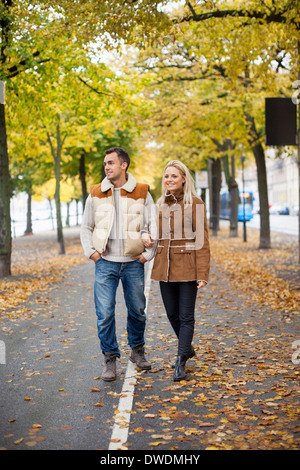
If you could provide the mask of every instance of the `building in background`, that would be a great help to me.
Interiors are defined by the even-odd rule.
[[[268,192],[270,208],[270,212],[278,213],[279,209],[287,208],[289,213],[293,215],[297,214],[299,205],[298,196],[299,192],[298,187],[298,174],[297,155],[295,151],[292,155],[283,155],[279,157],[276,157],[276,150],[268,148],[266,162],[267,174]],[[259,201],[257,181],[257,172],[255,162],[254,162],[245,166],[245,188],[254,192],[254,207],[256,211],[259,210]],[[242,186],[242,173],[240,169],[237,173],[237,179],[240,189]]]

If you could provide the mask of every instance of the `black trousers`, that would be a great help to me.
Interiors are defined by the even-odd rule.
[[[194,333],[195,315],[194,316],[197,291],[197,281],[169,282],[164,282],[160,281],[160,287],[162,298],[167,315],[171,325],[178,339],[178,355],[187,357],[191,351],[191,345]]]

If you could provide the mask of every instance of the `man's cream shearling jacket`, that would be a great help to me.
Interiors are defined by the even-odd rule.
[[[106,178],[100,183],[92,187],[90,194],[87,199],[84,212],[80,236],[85,255],[89,258],[97,250],[104,259],[121,262],[132,261],[132,257],[141,254],[149,261],[152,259],[155,253],[155,247],[151,248],[145,248],[141,240],[141,234],[143,230],[148,231],[155,236],[156,232],[156,209],[147,184],[137,183],[131,173],[127,173],[127,182],[120,188],[114,188],[113,184]]]

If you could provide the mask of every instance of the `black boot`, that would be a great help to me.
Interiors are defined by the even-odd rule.
[[[186,359],[186,360],[191,358],[195,356],[196,354],[196,353],[192,345],[191,346],[191,351],[187,358]],[[172,367],[173,369],[175,366],[175,364],[173,364]]]
[[[189,359],[195,356],[196,354],[196,353],[192,345],[191,346],[191,351],[188,357],[188,359]]]
[[[174,376],[173,380],[176,381],[184,380],[186,378],[185,365],[187,358],[186,358],[182,356],[177,356],[177,358],[175,364]]]

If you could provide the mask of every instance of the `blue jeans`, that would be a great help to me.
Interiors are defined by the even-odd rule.
[[[144,344],[144,335],[146,319],[145,311],[146,301],[144,293],[144,264],[139,260],[124,263],[108,261],[102,258],[95,263],[95,273],[94,296],[97,321],[98,336],[100,340],[100,348],[104,354],[108,352],[113,353],[120,357],[120,352],[116,336],[115,315],[116,293],[120,278],[123,286],[124,296],[127,309],[127,323],[128,343],[131,349]]]

